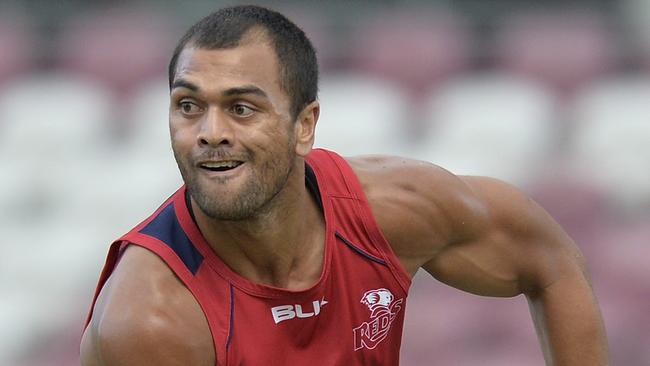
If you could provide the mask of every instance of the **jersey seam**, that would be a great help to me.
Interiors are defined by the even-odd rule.
[[[381,265],[388,266],[387,262],[382,258],[377,257],[360,248],[359,246],[353,243],[342,235],[340,232],[336,231],[335,235],[349,248],[359,255],[360,255],[366,259],[370,260]]]
[[[334,157],[330,152],[324,151],[327,157],[337,169],[338,173],[342,176],[342,180],[347,190],[348,195],[350,195],[346,197],[358,199],[356,192],[354,192],[351,188],[347,178],[344,173],[343,170],[337,161]]]
[[[347,196],[335,194],[328,194],[328,197],[339,199],[343,199],[352,200],[358,201],[359,199],[360,198],[349,196],[349,195]]]
[[[392,255],[388,255],[381,245],[377,245],[376,241],[382,241],[390,247],[390,243],[382,234],[381,229],[372,216],[369,203],[367,202],[367,198],[364,200],[365,194],[356,174],[350,166],[344,167],[339,163],[338,159],[334,159],[334,152],[326,154],[336,167],[350,195],[349,197],[341,197],[355,200],[355,213],[360,219],[361,224],[366,234],[370,240],[371,245],[380,253],[382,258],[386,261],[389,269],[402,288],[406,295],[410,286],[410,281],[408,278],[408,274],[402,266],[397,267],[390,258],[393,258],[398,261],[397,255],[392,250]],[[344,172],[346,167],[357,181],[359,188],[364,195],[360,197],[356,192],[351,189],[349,179]],[[370,224],[374,230],[370,230]]]
[[[145,239],[150,240],[138,240],[138,238],[121,238],[129,245],[135,245],[144,248],[160,258],[182,283],[184,287],[188,290],[199,306],[207,322],[211,337],[215,355],[215,364],[218,365],[218,354],[217,339],[213,331],[211,324],[215,321],[206,307],[204,307],[205,296],[202,285],[185,265],[175,252],[161,240],[146,234],[137,232],[132,234],[141,235]],[[178,268],[182,268],[183,273],[179,273]],[[175,263],[171,263],[169,259],[174,259]]]
[[[405,269],[400,265],[398,268],[395,263],[389,259],[391,257],[398,261],[399,260],[393,250],[392,255],[388,255],[382,247],[375,244],[375,240],[380,240],[376,236],[384,237],[379,228],[375,223],[375,229],[376,233],[371,232],[366,223],[367,218],[361,220],[364,230],[371,239],[371,242],[375,249],[379,251],[386,262],[388,267],[404,292],[405,296],[408,294],[408,289],[410,286],[410,280],[408,279],[408,275]],[[363,211],[360,206],[356,208],[362,211],[358,214],[363,215]],[[384,240],[389,247],[390,243],[384,238]]]
[[[225,350],[226,366],[229,362],[229,347],[231,343],[232,337],[234,330],[234,292],[233,285],[234,284],[230,283],[230,289],[229,287],[230,295],[230,306],[229,323],[229,327],[228,334],[225,346]]]

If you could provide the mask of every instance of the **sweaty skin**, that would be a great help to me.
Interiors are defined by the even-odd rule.
[[[456,288],[479,295],[508,297],[525,294],[548,365],[607,365],[607,346],[600,312],[591,288],[582,255],[571,239],[543,209],[512,186],[490,178],[454,175],[430,163],[385,156],[367,156],[348,159],[361,182],[376,220],[405,269],[412,277],[421,267],[437,279]],[[265,40],[247,39],[238,47],[222,50],[186,49],[179,61],[177,78],[192,82],[195,91],[182,86],[171,91],[170,123],[175,153],[205,192],[234,195],[251,191],[251,176],[272,186],[280,174],[288,174],[279,192],[254,191],[262,197],[274,193],[261,214],[241,222],[218,220],[202,211],[193,200],[193,210],[199,227],[209,243],[220,243],[212,248],[235,271],[255,282],[296,290],[308,288],[318,280],[323,263],[324,223],[318,207],[304,186],[304,158],[312,148],[320,107],[317,101],[306,106],[294,122],[288,118],[289,104],[287,95],[279,86],[277,57]],[[214,365],[216,357],[208,324],[196,300],[166,265],[155,254],[136,246],[129,246],[111,277],[100,294],[81,344],[81,361],[84,366],[131,366]],[[220,149],[247,160],[237,175],[218,186],[208,184],[193,165],[194,157],[207,148]],[[292,153],[284,171],[272,172],[263,170],[266,162],[287,151]],[[223,91],[244,87],[258,87],[266,96],[244,94],[233,96]],[[204,205],[211,205],[206,195]]]

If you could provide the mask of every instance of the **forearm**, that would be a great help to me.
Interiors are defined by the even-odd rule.
[[[606,335],[599,308],[591,287],[585,275],[581,270],[574,274],[560,279],[548,286],[527,296],[535,326],[544,354],[547,364],[555,366],[600,366],[609,364]]]

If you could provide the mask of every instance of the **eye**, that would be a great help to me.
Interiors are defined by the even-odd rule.
[[[199,106],[195,103],[190,101],[184,100],[180,102],[179,101],[179,106],[183,114],[192,115],[196,114],[201,112],[201,107]]]
[[[237,116],[242,117],[247,117],[254,113],[256,111],[250,107],[243,104],[236,104],[231,107],[231,112]]]

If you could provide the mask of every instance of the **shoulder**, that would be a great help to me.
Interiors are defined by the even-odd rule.
[[[485,235],[496,227],[500,221],[510,221],[514,212],[529,204],[529,200],[518,190],[510,185],[495,179],[484,177],[458,176],[434,164],[426,162],[391,156],[362,156],[347,159],[360,181],[376,220],[396,253],[408,271],[412,275],[427,261],[452,243],[464,242]]]
[[[143,248],[132,245],[127,248],[115,270],[101,292],[96,303],[91,321],[84,334],[81,347],[82,364],[87,366],[96,365],[214,365],[214,352],[208,324],[197,302],[187,289],[159,257]]]

